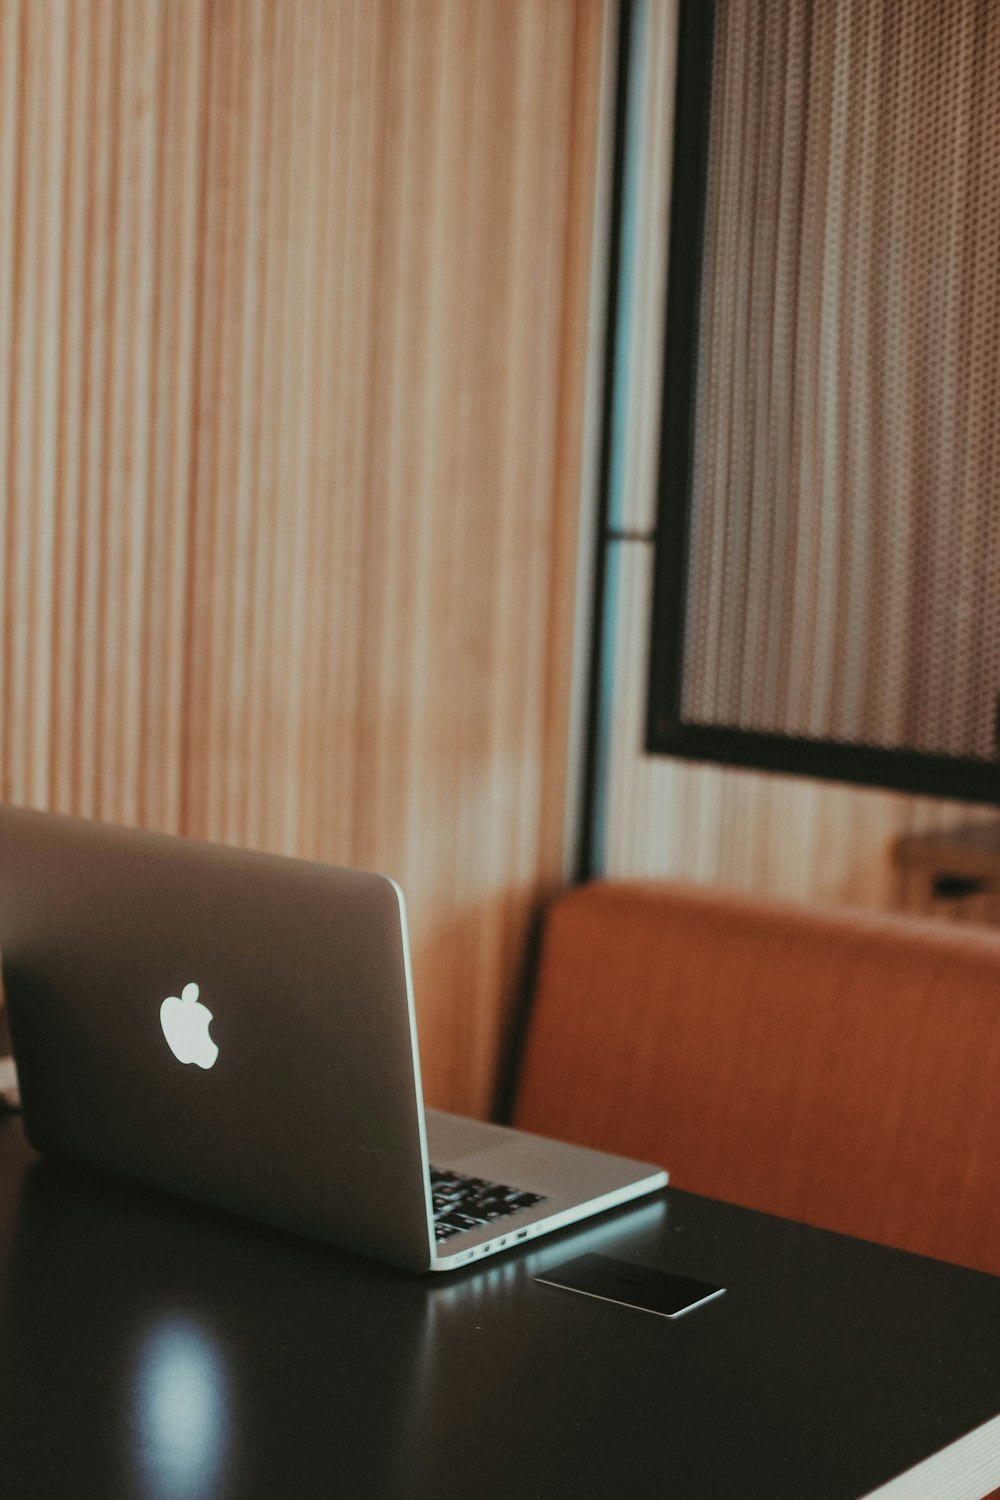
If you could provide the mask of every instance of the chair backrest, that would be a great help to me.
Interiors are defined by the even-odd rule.
[[[560,896],[548,914],[536,991],[514,1110],[515,1123],[534,1131],[661,1163],[670,1170],[672,1185],[1000,1274],[1000,933],[894,917],[818,911],[676,885],[598,882]]]

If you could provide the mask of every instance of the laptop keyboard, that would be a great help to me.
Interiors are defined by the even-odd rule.
[[[474,1177],[467,1177],[455,1172],[438,1169],[432,1166],[430,1170],[436,1241],[440,1242],[459,1232],[477,1228],[525,1209],[545,1200],[544,1196]]]

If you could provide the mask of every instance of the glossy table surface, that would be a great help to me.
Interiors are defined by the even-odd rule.
[[[0,1495],[177,1500],[225,1497],[650,1496],[853,1500],[1000,1412],[1000,1281],[673,1191],[449,1278],[407,1276],[110,1179],[38,1163],[24,1143],[17,1119],[0,1120]],[[535,1277],[586,1251],[725,1284],[726,1295],[674,1321],[542,1285]]]

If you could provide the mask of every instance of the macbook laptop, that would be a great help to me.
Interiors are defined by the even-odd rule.
[[[16,808],[0,807],[0,951],[26,1134],[41,1153],[75,1159],[414,1271],[454,1269],[656,1190],[668,1180],[658,1167],[423,1108],[404,900],[398,885],[382,876]]]

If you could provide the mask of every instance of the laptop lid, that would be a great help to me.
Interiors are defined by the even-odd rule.
[[[0,953],[28,1137],[41,1152],[78,1159],[414,1270],[429,1268],[432,1244],[424,1122],[403,895],[386,877],[4,806],[0,810]]]

